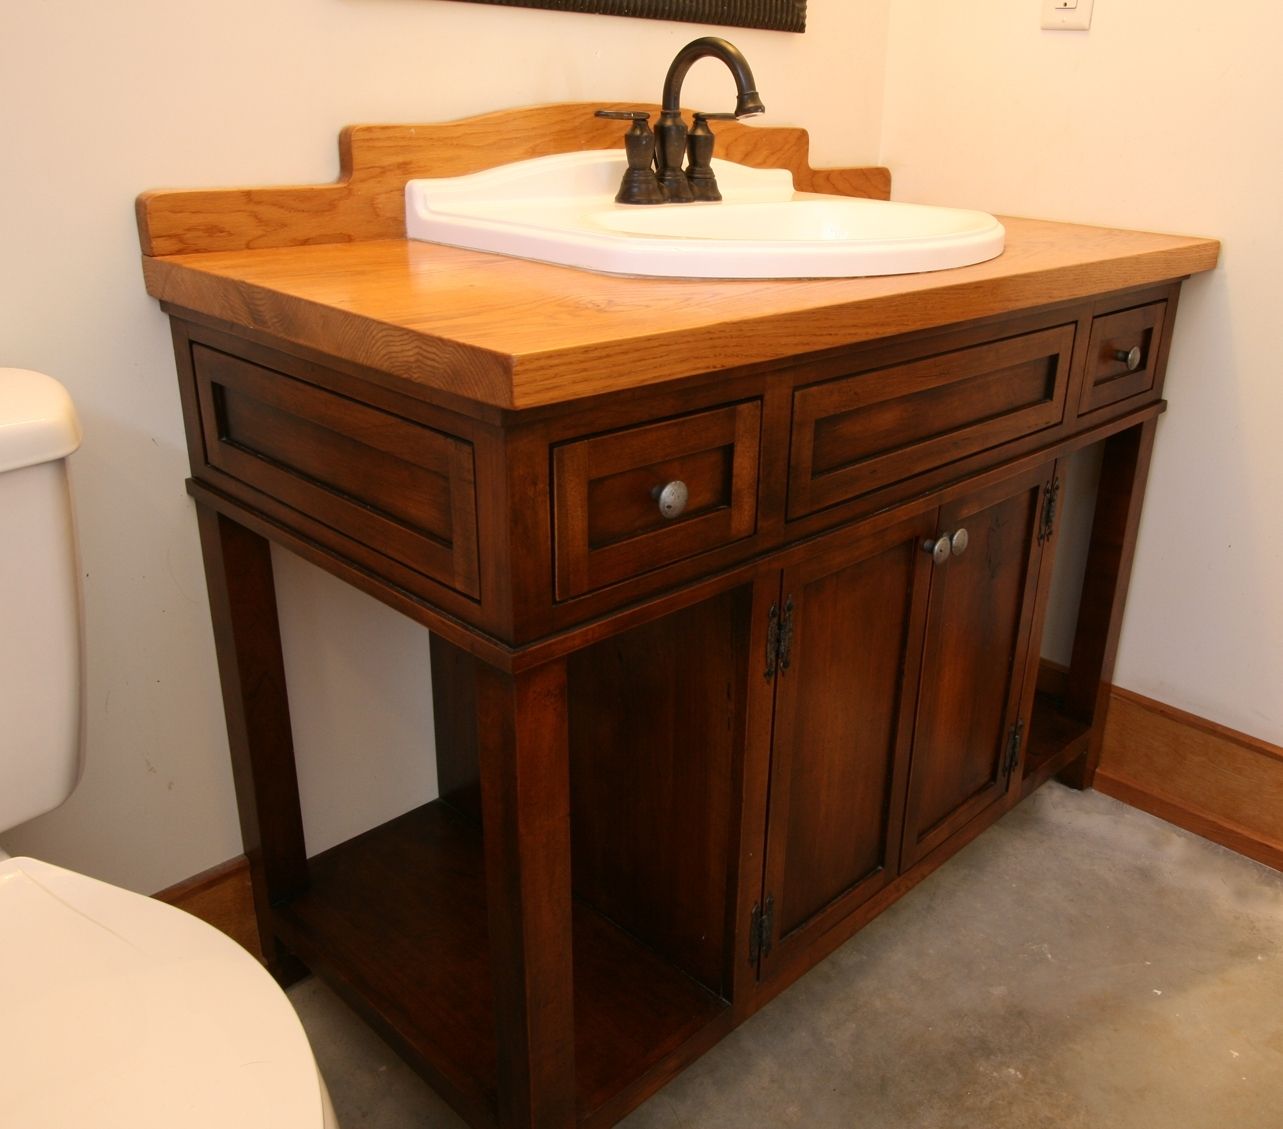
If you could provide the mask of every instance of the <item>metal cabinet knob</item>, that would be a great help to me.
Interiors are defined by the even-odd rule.
[[[953,551],[950,538],[947,533],[938,538],[924,540],[921,547],[924,551],[932,556],[934,564],[940,565],[946,562]]]
[[[953,556],[959,556],[965,551],[969,543],[969,536],[968,531],[964,528],[960,528],[954,533],[950,539],[951,552]]]
[[[657,501],[660,514],[666,519],[673,519],[681,515],[687,506],[689,494],[686,484],[680,480],[674,480],[661,487],[657,485],[652,491],[652,498]]]
[[[1140,367],[1142,359],[1142,351],[1139,345],[1135,345],[1130,350],[1114,349],[1114,358],[1125,363],[1128,371],[1135,371]]]

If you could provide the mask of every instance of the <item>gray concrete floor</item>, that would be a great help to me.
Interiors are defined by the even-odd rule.
[[[972,1129],[1283,1129],[1283,875],[1102,796],[1049,784],[1006,817],[622,1122],[623,1129]],[[291,990],[346,1129],[463,1129],[463,1123],[324,987],[310,980]]]

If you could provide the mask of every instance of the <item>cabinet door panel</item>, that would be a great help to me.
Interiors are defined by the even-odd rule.
[[[911,865],[989,806],[1006,795],[1011,779],[1006,767],[1011,727],[1015,724],[1036,587],[1038,548],[1036,541],[1044,482],[1050,477],[1050,467],[1004,481],[941,510],[939,536],[967,530],[967,547],[932,569],[931,594],[911,766],[902,866]]]
[[[765,891],[772,899],[777,941],[763,957],[764,977],[780,958],[862,903],[896,875],[913,695],[902,701],[901,686],[913,688],[925,614],[929,561],[919,544],[932,525],[932,513],[869,536],[841,538],[815,559],[784,574],[784,609],[792,602],[788,666],[781,660],[777,689]]]

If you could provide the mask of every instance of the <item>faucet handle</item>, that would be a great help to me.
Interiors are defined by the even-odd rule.
[[[693,116],[694,122],[686,137],[687,159],[686,175],[694,200],[713,202],[722,200],[711,165],[715,138],[708,126],[709,120],[736,120],[733,113],[694,112]]]
[[[624,143],[628,166],[615,199],[618,204],[661,204],[666,200],[653,169],[656,139],[648,123],[649,113],[638,111],[597,110],[595,117],[632,121],[632,125],[625,134]]]

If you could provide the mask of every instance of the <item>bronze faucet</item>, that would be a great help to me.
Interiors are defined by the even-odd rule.
[[[660,116],[655,129],[657,141],[655,160],[659,182],[667,200],[674,202],[689,202],[696,198],[682,166],[688,131],[681,115],[681,87],[687,73],[694,62],[708,55],[717,58],[726,64],[736,82],[737,96],[734,119],[762,113],[765,108],[758,94],[752,72],[743,54],[729,42],[717,37],[704,37],[687,44],[675,56],[664,81]],[[711,180],[713,194],[717,191],[710,171],[705,179],[706,184]],[[718,195],[701,195],[701,199],[721,199]]]
[[[749,65],[742,53],[725,39],[705,36],[688,44],[679,51],[669,68],[664,83],[660,116],[652,135],[645,112],[597,110],[597,116],[630,120],[633,124],[624,138],[629,166],[615,200],[620,203],[641,204],[721,200],[710,164],[714,140],[707,121],[742,117],[765,112]],[[705,56],[719,58],[730,70],[737,86],[737,104],[732,114],[696,113],[694,127],[689,132],[681,116],[681,86],[692,64]],[[683,157],[689,152],[688,168],[683,172]]]

